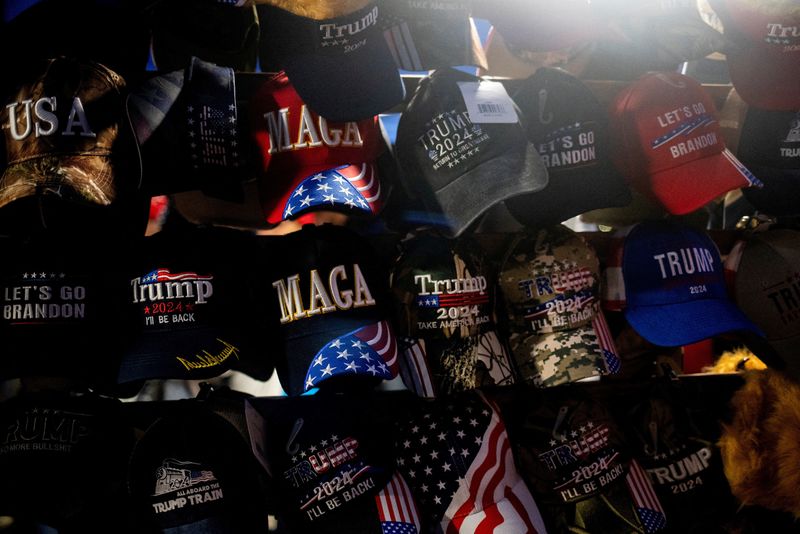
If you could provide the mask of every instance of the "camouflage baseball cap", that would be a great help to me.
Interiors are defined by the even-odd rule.
[[[508,317],[509,341],[514,358],[523,377],[541,387],[549,387],[595,376],[619,372],[620,361],[605,319],[600,309],[598,296],[600,275],[599,258],[584,238],[564,225],[559,224],[530,233],[521,233],[513,240],[502,265],[499,277]]]
[[[124,113],[124,99],[126,95],[126,82],[121,76],[100,63],[62,56],[32,63],[27,70],[18,74],[19,87],[15,93],[9,96],[0,115],[5,141],[7,164],[0,179],[0,208],[25,197],[49,196],[85,206],[113,207],[138,198],[141,173],[138,156],[129,121]]]

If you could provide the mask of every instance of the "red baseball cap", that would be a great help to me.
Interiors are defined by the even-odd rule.
[[[731,46],[725,51],[731,80],[741,98],[750,105],[764,110],[781,111],[795,111],[800,108],[800,9],[795,1],[771,2],[759,2],[751,0],[712,0],[711,4],[723,23],[725,36],[729,38]]]
[[[342,122],[330,122],[308,107],[300,97],[284,72],[279,72],[268,80],[255,92],[249,105],[252,132],[260,152],[263,172],[258,181],[261,205],[268,223],[276,224],[314,210],[330,209],[335,211],[377,213],[381,204],[380,184],[374,164],[382,149],[380,129],[377,116],[358,121]]]
[[[622,90],[611,103],[610,115],[612,138],[612,161],[633,187],[662,205],[670,214],[679,215],[690,213],[728,191],[760,184],[750,171],[725,147],[712,98],[696,79],[673,72],[651,72],[641,77]]]

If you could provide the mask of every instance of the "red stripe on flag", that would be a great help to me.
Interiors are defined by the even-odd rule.
[[[646,474],[636,460],[631,460],[629,472],[626,478],[630,491],[635,503],[638,507],[645,508],[659,512],[663,514],[664,512],[658,499]]]

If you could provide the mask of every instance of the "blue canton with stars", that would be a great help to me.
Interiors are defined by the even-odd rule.
[[[305,378],[304,391],[307,391],[317,386],[325,380],[338,375],[364,375],[389,380],[393,378],[390,370],[378,353],[365,342],[357,337],[353,332],[335,339],[324,346],[314,358]]]
[[[492,410],[476,395],[461,395],[457,403],[447,398],[447,403],[436,401],[427,404],[427,413],[407,421],[399,426],[400,433],[396,447],[398,452],[397,467],[407,482],[424,515],[432,522],[437,523],[443,516],[482,445],[482,438],[491,421]]]

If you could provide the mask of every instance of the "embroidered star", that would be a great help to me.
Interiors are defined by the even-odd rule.
[[[301,207],[306,206],[306,207],[309,206],[312,199],[309,195],[306,195],[301,201],[300,205]]]
[[[325,356],[324,358],[321,354],[314,360],[313,365],[314,366],[320,365],[321,367],[322,362],[326,360]]]
[[[442,466],[443,471],[448,472],[451,470],[451,464],[450,464],[446,462]]]
[[[330,187],[327,183],[317,184],[317,191],[324,191],[326,192],[331,189],[331,185]]]
[[[293,211],[293,208],[291,204],[287,203],[284,214],[286,216],[291,216]]]
[[[324,175],[320,173],[318,173],[311,178],[311,180],[316,182],[321,180],[324,179]]]
[[[300,188],[299,186],[298,188],[293,195],[295,197],[303,195],[305,192],[306,191],[303,185],[301,184]]]
[[[374,365],[368,365],[367,369],[366,369],[372,376],[376,376],[378,372]]]
[[[351,370],[356,373],[358,369],[355,361],[351,361],[346,365],[346,369]]]
[[[372,359],[369,353],[361,352],[359,358],[359,359],[363,359],[368,360],[368,361]]]
[[[332,376],[332,372],[335,368],[330,366],[330,364],[329,363],[326,367],[321,370],[322,374],[320,375],[323,376],[323,377],[327,375]]]
[[[309,376],[307,379],[305,384],[306,388],[306,389],[310,388],[314,386],[314,382],[315,378],[313,376]]]
[[[337,339],[330,343],[330,345],[334,348],[338,348],[337,349],[341,347],[342,343],[340,339]]]
[[[365,345],[359,340],[352,342],[351,346],[355,348],[360,348]]]
[[[330,202],[331,205],[335,204],[336,200],[336,199],[334,194],[330,194],[326,195],[323,195],[323,201],[326,202]]]
[[[346,359],[350,357],[352,357],[351,356],[346,348],[345,350],[341,351],[338,351],[337,359]]]
[[[424,470],[425,474],[429,476],[432,475],[432,468],[428,466],[426,466]]]

